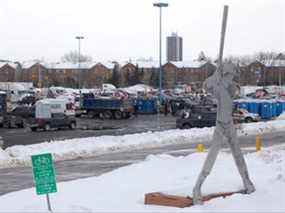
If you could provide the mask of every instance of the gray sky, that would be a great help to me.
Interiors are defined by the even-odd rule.
[[[158,59],[158,9],[152,6],[153,0],[39,0],[0,0],[0,20],[1,32],[0,59],[21,60],[28,60],[38,58],[43,58],[49,61],[58,61],[63,54],[72,50],[77,50],[78,45],[75,35],[82,35],[86,38],[82,41],[82,53],[91,55],[95,61],[136,59],[141,57]],[[168,0],[169,6],[163,10],[163,55],[165,59],[165,37],[174,31],[184,38],[184,60],[192,60],[202,49],[207,56],[215,57],[218,52],[222,13],[224,3],[229,4],[229,16],[225,47],[225,55],[234,55],[249,54],[259,51],[285,51],[285,0],[174,0]]]

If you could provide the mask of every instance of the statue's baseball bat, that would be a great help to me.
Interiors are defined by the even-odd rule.
[[[228,5],[224,5],[223,15],[222,24],[221,34],[220,41],[219,55],[218,62],[218,71],[222,72],[221,71],[223,59],[223,54],[225,38],[226,28],[227,23],[228,9],[229,8]]]

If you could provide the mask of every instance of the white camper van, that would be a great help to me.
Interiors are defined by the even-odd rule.
[[[62,99],[44,99],[36,102],[35,119],[30,125],[30,127],[32,131],[36,131],[38,129],[43,129],[47,131],[53,128],[69,127],[70,129],[74,129],[76,126],[76,121],[74,117],[75,114],[73,109],[69,109],[69,104],[66,100]]]

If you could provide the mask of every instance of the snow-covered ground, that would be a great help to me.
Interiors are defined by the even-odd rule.
[[[177,129],[158,132],[149,132],[136,134],[132,134],[120,136],[105,136],[63,140],[61,141],[54,141],[31,145],[18,145],[7,148],[5,151],[0,150],[0,168],[30,165],[30,156],[35,154],[48,153],[52,153],[54,157],[55,161],[74,159],[80,157],[87,157],[99,155],[105,153],[118,151],[131,150],[145,148],[157,147],[166,145],[188,143],[196,143],[210,140],[212,136],[214,128],[195,128],[188,130],[181,130]],[[250,135],[267,133],[285,129],[285,120],[275,120],[277,121],[262,122],[246,124],[241,125],[238,131],[238,135]]]
[[[151,192],[163,192],[168,194],[185,195],[192,195],[192,190],[207,153],[199,153],[191,154],[185,157],[174,157],[167,155],[150,155],[144,161],[124,167],[118,169],[100,176],[67,182],[58,183],[58,192],[54,194],[50,194],[52,207],[55,212],[285,212],[285,204],[284,200],[285,192],[285,146],[264,148],[261,152],[246,154],[245,157],[249,170],[250,175],[255,185],[257,191],[249,195],[236,194],[226,198],[219,198],[208,201],[201,206],[195,206],[182,209],[178,208],[149,205],[144,205],[144,194]],[[203,194],[226,191],[239,190],[243,188],[241,180],[231,155],[222,151],[219,156],[212,172],[203,186],[202,191]],[[0,212],[46,212],[47,208],[45,196],[37,196],[34,188],[24,190],[7,194],[0,198]]]

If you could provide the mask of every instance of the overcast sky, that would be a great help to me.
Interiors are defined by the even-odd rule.
[[[141,57],[158,59],[158,19],[159,10],[152,6],[153,0],[15,0],[0,0],[0,20],[1,32],[0,59],[19,60],[26,60],[43,58],[48,61],[59,61],[63,54],[72,50],[77,50],[78,46],[75,36],[80,35],[86,37],[82,42],[82,53],[91,55],[95,61],[119,60],[137,59]],[[165,58],[165,50],[166,36],[174,31],[183,37],[184,45],[183,52],[185,60],[192,60],[202,49],[207,56],[215,57],[218,51],[223,5],[228,3],[229,9],[228,26],[225,47],[225,55],[236,55],[249,54],[259,51],[275,51],[279,52],[285,50],[285,0],[177,0],[168,0],[169,7],[163,9],[163,58]]]

